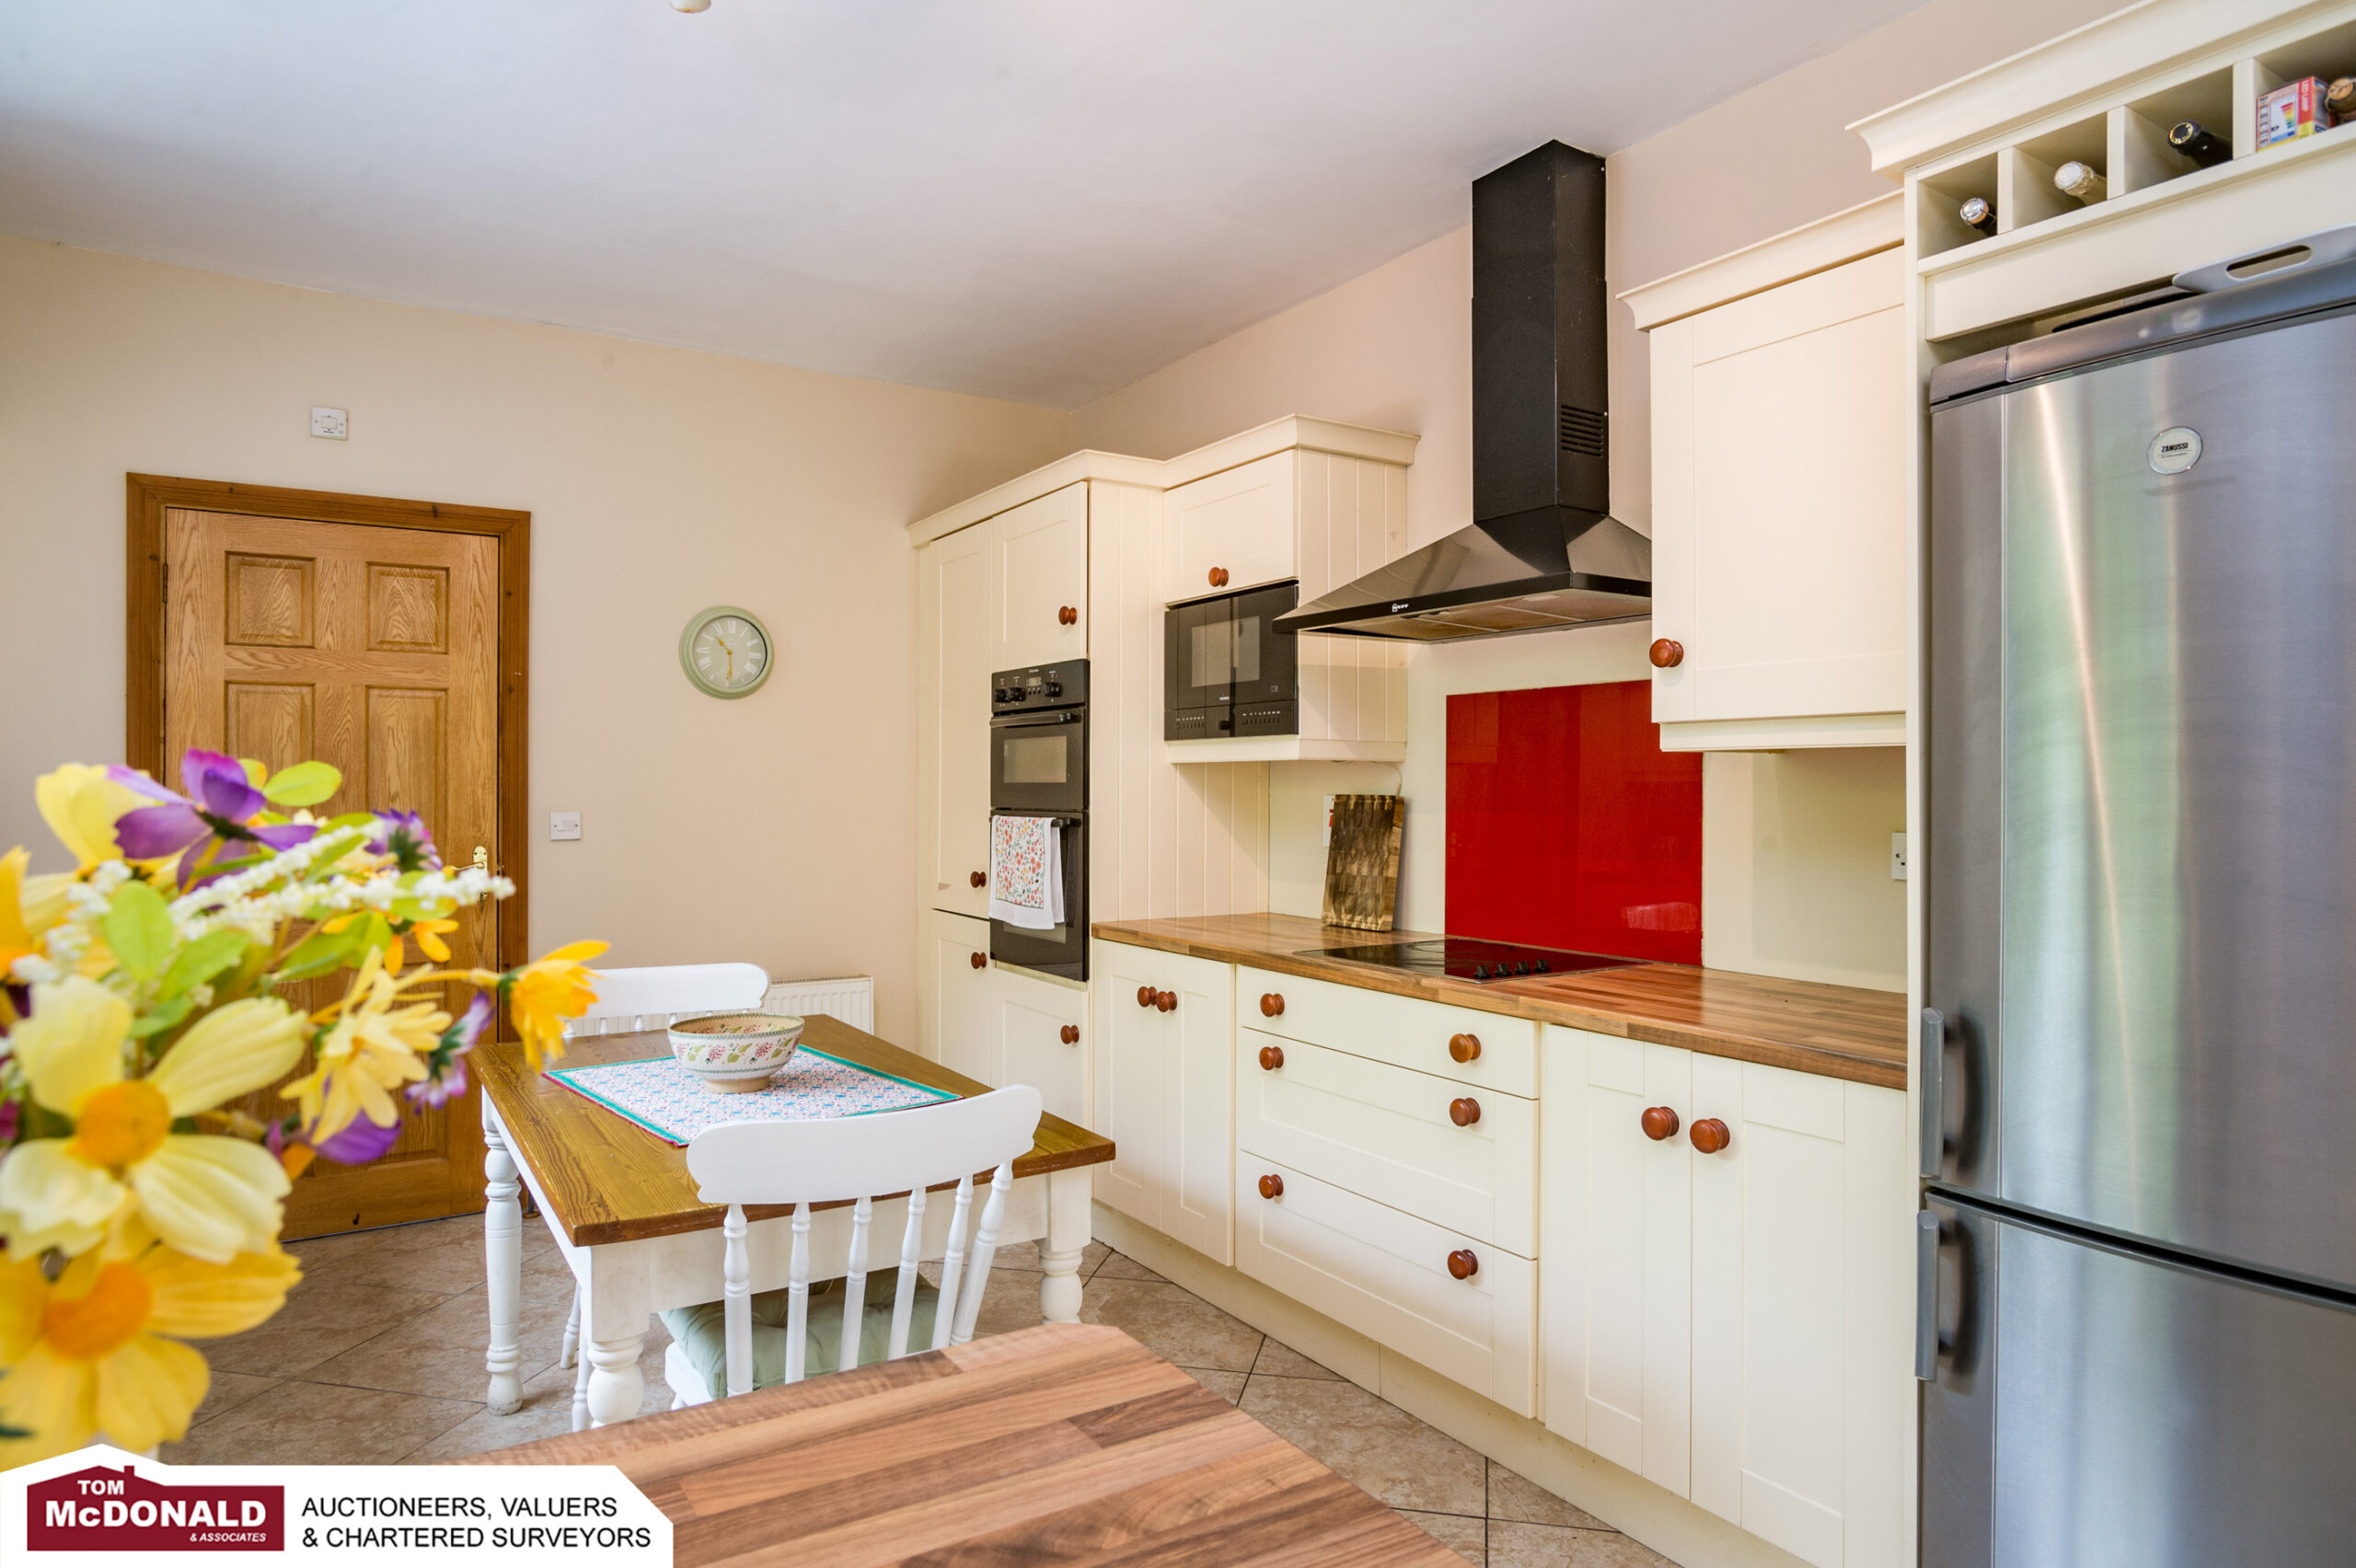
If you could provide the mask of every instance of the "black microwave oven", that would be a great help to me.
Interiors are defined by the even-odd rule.
[[[1298,633],[1277,628],[1276,619],[1299,605],[1299,583],[1288,582],[1171,605],[1165,615],[1165,741],[1299,734]]]

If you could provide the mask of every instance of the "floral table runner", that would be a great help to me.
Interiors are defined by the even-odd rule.
[[[958,1095],[884,1074],[803,1045],[766,1089],[755,1092],[720,1093],[708,1089],[670,1056],[548,1070],[547,1077],[620,1115],[675,1147],[686,1147],[704,1128],[733,1122],[819,1120],[907,1109],[957,1099]]]

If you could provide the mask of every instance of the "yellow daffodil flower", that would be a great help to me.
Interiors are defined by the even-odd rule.
[[[425,958],[435,963],[448,963],[452,953],[442,937],[459,928],[458,921],[444,918],[428,918],[415,921],[407,933],[395,935],[385,951],[384,968],[388,974],[398,977],[406,963],[405,939],[413,939]]]
[[[233,1137],[170,1132],[171,1124],[277,1080],[301,1057],[305,1035],[301,1020],[276,998],[246,998],[219,1007],[191,1026],[145,1078],[128,1077],[125,1047],[133,1014],[121,997],[85,977],[32,987],[33,1012],[9,1036],[36,1103],[75,1119],[72,1136],[24,1141],[0,1160],[0,1233],[18,1258],[55,1246],[74,1256],[98,1245],[108,1222],[132,1201],[157,1236],[176,1250],[215,1264],[273,1245],[289,1182],[276,1159],[252,1143]]]
[[[18,958],[38,952],[33,933],[24,910],[23,885],[28,851],[19,846],[0,858],[0,976],[5,976],[10,965]]]
[[[123,858],[115,837],[115,822],[127,813],[150,803],[126,786],[112,779],[105,767],[68,763],[36,780],[36,801],[40,812],[64,847],[76,859],[79,870],[87,870],[106,861]]]
[[[73,1259],[53,1284],[46,1278],[38,1254],[15,1251],[0,1261],[0,1424],[31,1433],[28,1437],[0,1440],[0,1469],[77,1449],[100,1434],[119,1447],[137,1450],[182,1437],[210,1383],[203,1356],[179,1340],[228,1335],[258,1325],[280,1309],[301,1271],[275,1244],[215,1263],[191,1258],[158,1243],[135,1221],[114,1241]]]
[[[383,950],[369,951],[330,1029],[316,1048],[315,1071],[285,1087],[284,1097],[296,1101],[312,1142],[333,1136],[363,1113],[377,1126],[391,1126],[400,1115],[400,1105],[391,1092],[404,1083],[422,1080],[428,1073],[424,1059],[451,1023],[451,1015],[427,1001],[395,1008],[399,987],[385,969]]]
[[[509,987],[508,1002],[510,1016],[536,1068],[543,1058],[561,1058],[563,1024],[569,1019],[580,1017],[596,998],[595,972],[585,968],[586,962],[602,954],[609,944],[595,940],[573,943],[557,950],[516,972]]]

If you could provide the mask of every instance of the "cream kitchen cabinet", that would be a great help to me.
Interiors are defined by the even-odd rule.
[[[1903,744],[1908,687],[1910,454],[1918,403],[1909,370],[1901,198],[1895,194],[1623,295],[1650,335],[1653,480],[1653,711],[1665,750]]]
[[[944,1065],[985,1082],[993,1082],[996,1021],[993,1016],[992,974],[987,958],[989,928],[987,921],[936,910],[923,916],[922,960],[919,969],[919,1052]]]
[[[1545,1085],[1541,1362],[1545,1424],[1821,1568],[1894,1568],[1909,1560],[1910,1529],[1902,1510],[1913,1398],[1909,1359],[1911,1194],[1905,1163],[1904,1096],[1898,1091],[1548,1025],[1542,1045]]]
[[[1223,1265],[1234,1262],[1232,1183],[1234,1166],[1232,1056],[1233,969],[1226,963],[1099,940],[1092,944],[1091,966],[1094,1022],[1094,1130],[1115,1141],[1115,1159],[1096,1170],[1097,1199]]]
[[[919,1052],[992,1087],[1025,1082],[1040,1090],[1047,1111],[1080,1124],[1087,1124],[1085,1035],[1086,992],[1080,987],[988,963],[988,922],[941,911],[927,914],[923,964],[919,973]]]

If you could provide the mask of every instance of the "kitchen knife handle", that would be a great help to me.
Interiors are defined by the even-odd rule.
[[[1914,1374],[1918,1379],[1927,1381],[1935,1378],[1937,1365],[1939,1218],[1933,1211],[1926,1209],[1916,1211],[1917,1281]]]
[[[1934,1180],[1942,1174],[1944,1146],[1943,1078],[1944,1074],[1946,1021],[1940,1009],[1926,1007],[1921,1013],[1919,1169],[1923,1177]]]

